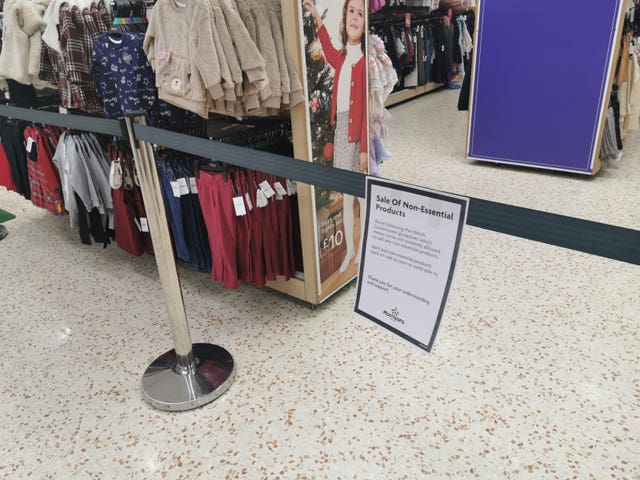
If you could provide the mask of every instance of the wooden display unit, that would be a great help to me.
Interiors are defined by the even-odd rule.
[[[291,278],[288,282],[281,278],[274,282],[266,283],[269,287],[314,305],[320,304],[320,299],[316,256],[317,252],[315,237],[313,190],[310,185],[297,183],[298,197],[304,274],[303,278]],[[302,57],[303,53],[300,46],[300,26],[297,2],[281,1],[285,43],[289,54],[293,60],[300,78],[303,79]],[[294,153],[295,158],[307,161],[311,161],[309,154],[307,129],[308,117],[306,102],[298,105],[291,110],[291,118]]]

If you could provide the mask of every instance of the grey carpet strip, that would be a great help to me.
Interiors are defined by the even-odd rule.
[[[467,224],[476,227],[633,264],[640,265],[640,231],[479,199],[471,198]],[[312,185],[361,197],[365,196],[365,176],[358,173],[324,166],[273,154],[194,137],[156,128],[136,124],[134,130],[137,139],[187,153],[246,168],[262,171]],[[73,115],[66,115],[8,106],[0,104],[0,116],[112,135],[122,135],[119,121]]]

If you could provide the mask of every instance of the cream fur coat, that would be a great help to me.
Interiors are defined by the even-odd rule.
[[[38,87],[41,83],[38,79],[40,65],[42,17],[50,0],[6,0],[4,7],[4,31],[2,49],[0,53],[0,77],[13,79],[24,84],[33,84]]]

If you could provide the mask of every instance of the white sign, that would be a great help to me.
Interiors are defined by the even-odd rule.
[[[376,178],[367,177],[367,208],[363,248],[359,274],[355,312],[377,323],[427,351],[431,351],[443,314],[452,281],[468,210],[468,199],[423,188]]]

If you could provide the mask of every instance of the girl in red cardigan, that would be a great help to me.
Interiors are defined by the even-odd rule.
[[[331,123],[335,128],[334,145],[334,166],[340,168],[366,173],[368,165],[368,123],[366,102],[367,94],[366,86],[367,64],[365,53],[365,0],[345,0],[343,7],[340,28],[341,49],[335,49],[313,0],[303,0],[303,7],[312,15],[325,58],[335,70],[334,82],[332,90]],[[343,194],[343,208],[346,249],[346,255],[339,272],[345,272],[352,260],[359,261],[354,240],[354,196]],[[360,218],[362,227],[364,220],[364,199],[358,199],[360,203]]]

